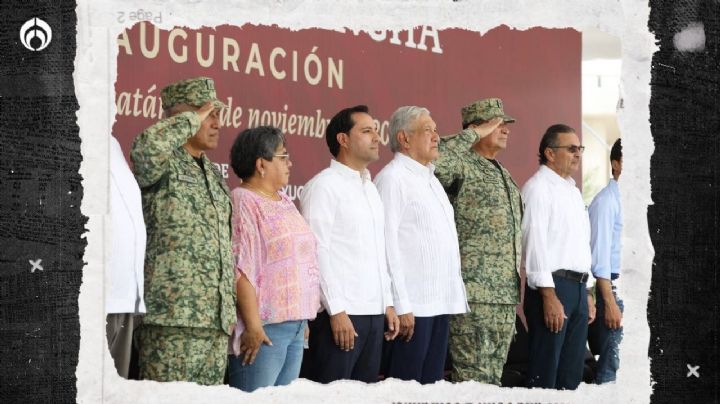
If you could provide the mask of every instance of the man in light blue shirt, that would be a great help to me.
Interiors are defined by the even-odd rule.
[[[622,151],[621,142],[619,138],[612,146],[610,157],[613,177],[607,186],[596,195],[589,208],[589,214],[591,227],[592,272],[596,280],[596,310],[597,321],[589,325],[588,338],[592,353],[599,356],[595,380],[597,384],[615,381],[619,362],[619,344],[622,338],[622,324],[623,301],[617,297],[615,281],[620,276],[620,267],[622,214],[618,180],[622,170]]]

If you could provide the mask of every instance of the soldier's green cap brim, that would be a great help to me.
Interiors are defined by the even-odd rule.
[[[217,109],[223,109],[228,107],[227,105],[216,99],[212,100],[208,100],[198,105],[190,104],[190,105],[195,107],[198,108],[202,107],[205,103],[209,101],[213,103],[213,106]]]
[[[220,101],[218,100],[213,100],[212,102],[216,109],[223,109],[228,108],[228,106]]]
[[[504,123],[512,123],[516,122],[516,119],[507,115],[496,115],[498,116],[493,116],[486,119],[484,118],[480,118],[485,121],[489,121],[495,118],[500,117],[502,118]],[[465,122],[462,124],[468,124],[473,122],[475,121],[471,121],[469,122]]]

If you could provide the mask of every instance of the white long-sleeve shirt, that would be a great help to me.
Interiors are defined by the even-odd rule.
[[[468,308],[465,290],[461,274],[460,255],[453,209],[444,190],[434,174],[434,165],[425,166],[401,153],[396,153],[394,158],[380,171],[375,180],[385,211],[385,234],[387,261],[391,276],[394,307],[397,314],[413,313],[417,317],[427,317],[445,314],[466,313]]]
[[[133,174],[129,167],[117,140],[111,136],[110,141],[110,170],[111,234],[112,246],[106,268],[106,281],[109,285],[106,289],[107,293],[105,301],[106,313],[145,313],[146,309],[143,297],[144,275],[144,263],[146,244],[146,231],[142,208],[141,192]]]
[[[359,172],[332,159],[329,167],[320,172],[307,183],[301,196],[301,212],[316,236],[321,289],[321,303],[330,315],[344,312],[354,315],[369,315],[384,314],[387,307],[393,305],[385,256],[384,215],[382,203],[368,171]]]
[[[571,177],[565,179],[543,164],[522,188],[522,196],[525,206],[522,224],[523,238],[523,258],[529,287],[533,289],[540,287],[555,287],[551,272],[562,269],[589,273],[587,285],[589,289],[594,283],[594,279],[590,273],[591,261],[589,218],[579,190]]]

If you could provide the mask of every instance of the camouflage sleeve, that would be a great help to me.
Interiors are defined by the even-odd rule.
[[[434,162],[435,168],[435,175],[446,190],[452,186],[452,184],[462,178],[464,172],[463,167],[462,153],[467,152],[478,139],[477,133],[471,129],[466,129],[459,133],[451,136],[441,137],[439,145],[439,158]]]
[[[186,143],[187,139],[194,135],[200,127],[201,122],[197,113],[192,111],[187,111],[161,120],[143,131],[134,141],[131,150],[130,156],[134,166],[134,173],[140,187],[144,188],[157,182],[163,175],[167,169],[167,163],[174,150]]]
[[[472,129],[466,129],[457,134],[443,137],[440,140],[440,152],[447,151],[445,152],[451,151],[464,152],[471,148],[475,142],[477,142],[479,138],[477,132]]]

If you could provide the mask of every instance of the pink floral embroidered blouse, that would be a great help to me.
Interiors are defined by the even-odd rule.
[[[280,192],[281,201],[274,201],[263,197],[249,190],[238,187],[232,191],[233,212],[232,216],[233,252],[236,259],[235,275],[237,281],[243,272],[255,289],[260,317],[263,325],[297,320],[314,319],[320,307],[320,294],[319,277],[316,248],[316,240],[310,228],[293,203],[284,193]],[[231,352],[240,355],[240,336],[245,327],[238,310],[236,327],[231,338]]]

